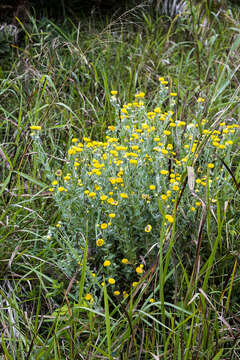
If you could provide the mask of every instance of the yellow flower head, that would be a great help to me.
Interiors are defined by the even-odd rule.
[[[107,223],[103,223],[100,225],[101,229],[107,229],[108,225]]]
[[[76,152],[77,151],[71,148],[68,150],[68,154],[70,155],[74,155]]]
[[[143,272],[143,271],[142,267],[138,266],[136,269],[137,274],[142,274]]]
[[[165,217],[168,221],[169,223],[173,223],[174,221],[174,219],[172,215],[168,215],[168,213]]]
[[[61,192],[65,190],[65,188],[61,186],[56,189],[60,192]]]
[[[152,227],[149,223],[145,228],[145,232],[150,232],[152,229]]]
[[[117,290],[112,293],[116,296],[119,296],[120,295],[120,291]]]
[[[130,158],[129,163],[132,164],[136,165],[138,161],[135,159],[131,159]]]
[[[89,294],[86,294],[85,298],[88,302],[89,301],[92,299],[92,295],[88,293]]]
[[[41,126],[30,126],[30,129],[33,130],[41,130]]]
[[[114,278],[109,278],[108,280],[109,284],[113,285],[114,283],[115,285],[115,281],[116,282]]]
[[[165,130],[163,131],[164,135],[168,135],[167,136],[171,134],[171,131],[167,130]]]
[[[163,175],[167,175],[168,173],[168,171],[166,170],[162,170],[159,172]]]
[[[62,174],[62,170],[58,169],[55,173],[56,176],[61,176]]]
[[[111,262],[109,260],[105,260],[105,261],[103,265],[105,267],[106,267],[110,266]]]
[[[140,93],[135,94],[135,98],[144,98],[145,97],[145,93],[144,92],[140,92]]]
[[[168,154],[168,151],[165,149],[163,149],[161,150],[162,154]]]
[[[209,163],[208,166],[208,168],[213,169],[214,168],[214,164],[213,163]]]
[[[128,262],[129,262],[127,258],[124,258],[120,261],[124,264],[128,264]]]
[[[103,195],[99,198],[103,201],[107,200],[107,196],[105,195]]]
[[[100,247],[104,245],[104,239],[101,238],[97,240],[96,243],[97,246]]]

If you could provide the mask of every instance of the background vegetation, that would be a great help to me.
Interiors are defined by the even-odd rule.
[[[240,169],[239,162],[239,127],[231,136],[232,143],[228,155],[224,156],[212,147],[201,161],[202,173],[207,175],[207,163],[214,163],[216,169],[211,179],[216,185],[220,175],[221,186],[216,192],[215,202],[211,202],[208,185],[203,190],[202,201],[205,206],[197,206],[193,216],[181,195],[175,199],[175,216],[170,229],[171,239],[163,245],[163,239],[169,239],[167,230],[160,232],[156,259],[150,259],[147,246],[143,252],[141,243],[133,265],[145,264],[137,288],[128,289],[128,296],[114,297],[109,286],[96,283],[94,301],[86,294],[92,283],[90,264],[95,262],[96,246],[77,248],[79,234],[73,232],[61,233],[56,226],[62,219],[63,209],[58,204],[49,190],[55,171],[67,166],[67,153],[73,138],[89,137],[94,140],[105,141],[108,127],[120,123],[111,100],[111,90],[118,91],[119,112],[124,103],[133,102],[135,93],[146,92],[144,103],[149,111],[158,106],[161,99],[163,109],[169,109],[170,100],[159,96],[159,75],[168,80],[168,89],[177,93],[175,108],[176,119],[188,124],[207,119],[206,129],[218,130],[221,123],[239,125],[239,47],[240,43],[239,8],[227,2],[222,8],[214,2],[195,3],[189,1],[184,11],[176,17],[169,18],[145,4],[138,5],[121,13],[102,15],[98,12],[77,21],[75,16],[52,21],[42,14],[39,20],[32,15],[27,20],[17,19],[17,28],[4,27],[1,31],[0,68],[0,115],[1,119],[0,138],[0,202],[2,211],[0,217],[0,251],[1,355],[7,359],[236,359],[240,357],[239,345],[239,217],[240,213],[239,196]],[[186,173],[180,181],[180,194],[188,189]],[[199,114],[196,106],[198,98],[205,98]],[[31,125],[41,126],[41,131],[32,133]],[[199,147],[207,150],[207,144],[200,138]],[[39,153],[38,144],[45,150]]]

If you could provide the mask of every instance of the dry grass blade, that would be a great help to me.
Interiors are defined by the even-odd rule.
[[[218,319],[222,322],[223,322],[225,326],[226,326],[229,331],[229,332],[234,339],[235,337],[235,336],[233,332],[233,330],[229,323],[227,321],[223,316],[224,315],[222,315],[217,312]],[[216,310],[213,304],[210,300],[207,295],[203,290],[204,289],[199,288],[199,293],[203,295],[203,296],[207,301],[210,305],[213,311],[217,311]]]
[[[8,264],[8,268],[11,269],[12,261],[13,263],[14,258],[16,255],[20,247],[19,244],[14,250],[12,254],[10,259],[9,260]]]
[[[189,189],[192,195],[198,200],[199,200],[202,206],[202,210],[201,217],[198,230],[198,238],[196,242],[196,253],[193,268],[190,282],[190,286],[189,286],[186,294],[185,301],[188,299],[189,295],[192,296],[192,292],[193,290],[192,285],[197,283],[197,281],[200,268],[200,254],[201,250],[202,238],[203,230],[206,219],[207,212],[206,208],[207,209],[206,205],[202,199],[198,196],[194,190],[195,178],[194,172],[194,168],[193,167],[189,167],[187,168],[188,174],[188,179]],[[193,300],[190,300],[190,304],[191,302]]]

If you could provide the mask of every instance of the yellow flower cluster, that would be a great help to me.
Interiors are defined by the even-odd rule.
[[[84,214],[89,214],[89,226],[92,240],[100,257],[105,254],[102,258],[104,271],[108,271],[114,265],[114,257],[122,259],[121,263],[128,266],[122,266],[127,272],[131,265],[137,262],[132,249],[139,245],[131,243],[136,239],[147,239],[149,247],[158,237],[160,232],[155,223],[169,227],[177,220],[174,211],[174,205],[180,196],[187,167],[192,166],[196,159],[203,162],[201,145],[203,141],[209,146],[227,152],[234,141],[233,136],[239,125],[223,122],[211,129],[207,119],[194,120],[188,123],[174,114],[172,105],[167,112],[161,103],[150,111],[146,111],[144,103],[145,93],[138,91],[133,102],[124,104],[120,110],[120,121],[114,125],[108,126],[104,140],[98,141],[85,136],[80,140],[74,137],[68,152],[66,164],[67,170],[57,169],[49,190],[63,206],[66,200],[66,207],[73,217],[80,217]],[[212,182],[210,178],[216,170],[216,157],[205,160],[205,172],[196,169],[197,176],[195,182],[196,192],[204,191],[204,187]],[[166,92],[168,81],[159,76],[160,88],[160,93],[170,94],[170,104],[175,103],[176,92]],[[111,241],[118,242],[114,249],[125,248],[124,253],[112,254],[111,261],[106,258],[106,250]],[[118,91],[114,89],[111,93],[113,105],[119,113],[116,95]],[[116,274],[108,273],[107,284],[115,285]],[[200,201],[190,204],[189,209],[192,213],[199,210]],[[198,98],[196,104],[200,108],[206,105],[204,98]],[[136,266],[134,273],[140,275],[144,272],[143,266]],[[131,231],[137,221],[139,234],[135,236],[136,230]],[[72,208],[68,207],[71,197],[74,199]],[[75,207],[80,209],[76,214],[71,210]],[[119,291],[115,290],[114,295],[120,295]],[[85,300],[91,300],[88,293]],[[128,237],[123,234],[134,234]],[[127,291],[123,296],[128,297]],[[214,194],[210,194],[214,200]]]

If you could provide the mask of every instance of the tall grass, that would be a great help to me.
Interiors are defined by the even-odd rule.
[[[89,136],[93,139],[104,139],[107,126],[116,124],[116,115],[111,103],[110,90],[118,90],[123,103],[132,101],[136,92],[141,90],[147,93],[146,106],[157,106],[159,99],[157,87],[159,74],[169,79],[169,88],[177,91],[176,117],[189,123],[194,119],[200,121],[193,105],[199,97],[206,98],[201,114],[209,120],[209,129],[214,130],[224,121],[239,121],[240,110],[239,103],[239,8],[231,8],[219,15],[212,13],[210,18],[202,16],[198,6],[188,10],[168,26],[160,16],[153,19],[144,8],[129,12],[116,19],[83,19],[77,26],[69,18],[61,25],[45,19],[38,21],[31,17],[31,31],[25,29],[25,25],[21,23],[25,36],[24,43],[11,49],[11,54],[6,61],[1,61],[0,114],[1,118],[0,171],[0,202],[2,210],[0,217],[0,282],[1,354],[6,359],[180,359],[238,359],[240,355],[239,346],[239,212],[239,183],[240,179],[239,128],[234,137],[232,150],[223,160],[213,151],[208,154],[207,162],[219,161],[226,170],[226,183],[218,191],[214,209],[209,194],[209,169],[207,173],[205,197],[199,199],[192,186],[191,179],[196,176],[193,163],[183,176],[181,192],[174,204],[174,221],[168,231],[162,226],[159,237],[159,252],[137,286],[126,297],[114,298],[106,285],[97,284],[100,296],[96,305],[84,299],[84,287],[88,282],[88,265],[89,255],[86,238],[83,258],[75,251],[69,234],[58,239],[48,240],[46,234],[56,232],[55,224],[61,220],[61,214],[48,190],[51,171],[66,165],[66,153],[73,137]],[[189,188],[189,205],[194,200],[200,202],[195,218],[188,219],[187,208],[182,207],[181,198]],[[36,153],[35,138],[30,136],[30,124],[42,126],[41,145],[45,152]],[[199,145],[198,153],[204,151],[209,135],[205,135]],[[84,262],[80,272],[77,261]],[[71,271],[66,267],[71,258]],[[50,167],[43,170],[43,161]]]

